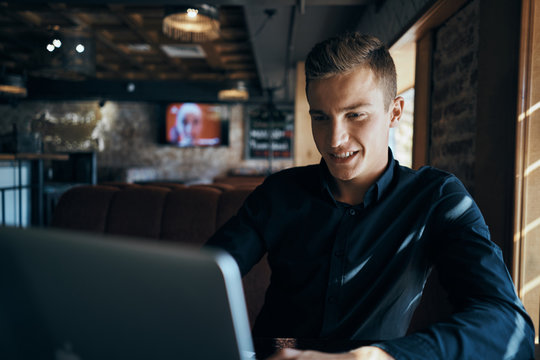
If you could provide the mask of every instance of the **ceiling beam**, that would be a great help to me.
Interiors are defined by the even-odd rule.
[[[157,42],[143,30],[139,30],[142,26],[132,19],[132,17],[123,13],[123,9],[124,9],[122,5],[109,5],[109,9],[133,32],[140,37],[143,41],[152,46],[157,52],[161,54],[168,64],[179,71],[186,73],[188,70],[184,63],[179,59],[171,59],[162,49],[159,43]]]
[[[203,50],[206,55],[206,59],[210,67],[217,70],[222,70],[224,67],[220,54],[216,49],[216,45],[210,42],[205,42],[200,44]]]
[[[115,43],[99,32],[81,16],[77,14],[73,13],[68,14],[64,12],[66,8],[65,4],[55,4],[51,3],[50,5],[52,9],[54,9],[60,12],[67,18],[82,28],[91,30],[95,38],[122,58],[128,63],[133,66],[140,69],[145,70],[145,66],[132,57],[120,50],[115,44]]]
[[[181,80],[177,81],[135,80],[131,81],[135,86],[134,91],[128,91],[128,82],[104,79],[89,79],[81,81],[55,80],[30,77],[28,81],[28,100],[91,100],[142,101],[169,102],[174,101],[218,102],[217,94],[219,90],[223,88],[224,84],[217,82]],[[256,88],[251,88],[248,83],[248,89],[250,93],[250,97],[255,99],[261,96],[260,90]]]

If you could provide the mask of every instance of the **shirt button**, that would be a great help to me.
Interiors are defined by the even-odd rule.
[[[353,216],[356,214],[356,210],[352,208],[350,210],[349,208],[349,213],[352,217]]]
[[[344,256],[344,251],[342,250],[337,250],[336,252],[335,250],[335,255],[336,257],[340,257]]]

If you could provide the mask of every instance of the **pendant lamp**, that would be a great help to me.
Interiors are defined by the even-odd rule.
[[[204,4],[189,6],[175,6],[166,8],[162,26],[164,34],[174,39],[183,41],[197,43],[215,40],[219,37],[220,26],[217,8],[213,6]]]

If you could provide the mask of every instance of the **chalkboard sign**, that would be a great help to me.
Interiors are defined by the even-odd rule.
[[[266,105],[252,105],[247,107],[246,152],[246,157],[250,159],[268,159],[271,150],[274,159],[292,159],[294,123],[294,115],[292,109],[278,109],[274,107]],[[270,135],[272,139],[270,142]]]

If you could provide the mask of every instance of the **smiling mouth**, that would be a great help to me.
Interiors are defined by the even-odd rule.
[[[337,154],[331,153],[330,152],[331,157],[336,159],[343,160],[347,159],[355,155],[359,151],[352,151],[350,152],[345,152]]]

